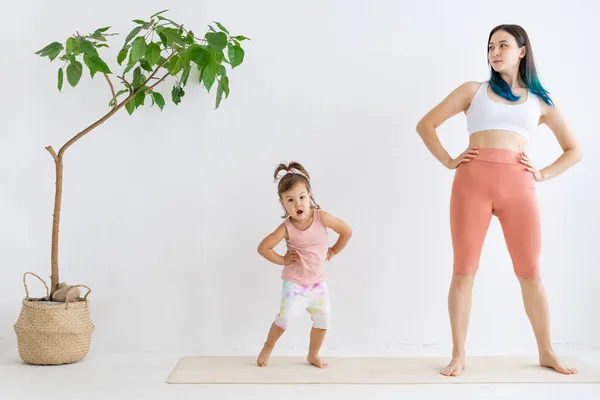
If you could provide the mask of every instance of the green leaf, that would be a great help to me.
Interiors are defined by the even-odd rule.
[[[187,84],[187,83],[191,69],[191,64],[188,63],[184,68],[183,71],[181,81],[183,82],[183,86],[186,86]]]
[[[171,93],[173,102],[177,105],[178,104],[181,102],[181,98],[185,95],[185,91],[180,87],[174,86]]]
[[[132,85],[134,89],[135,90],[139,89],[145,82],[146,78],[141,71],[141,68],[138,66],[134,71],[134,76],[133,80]]]
[[[100,72],[109,74],[112,73],[109,68],[104,61],[100,58],[96,56],[89,56],[85,53],[83,57],[84,62],[88,67],[90,71],[91,77],[93,78],[96,72]]]
[[[129,47],[130,46],[125,46],[127,47],[122,48],[118,54],[117,61],[119,65],[121,65],[123,61],[127,58]]]
[[[57,42],[53,42],[42,49],[34,53],[43,57],[49,56],[50,61],[53,61],[60,53],[63,49],[63,45],[61,43]]]
[[[140,106],[144,105],[144,102],[146,94],[144,90],[140,90],[135,97],[134,101],[135,101],[136,108]]]
[[[185,51],[181,53],[180,54],[178,61],[178,67],[181,69],[185,68],[185,66],[189,64],[189,54]]]
[[[157,64],[161,54],[161,50],[160,46],[156,43],[155,42],[151,42],[148,46],[145,55],[146,60],[151,66]]]
[[[95,31],[95,33],[101,33],[105,32],[110,29],[110,26],[106,27],[100,28]]]
[[[107,65],[101,58],[97,56],[89,55],[85,54],[84,57],[84,61],[88,67],[92,68],[93,67],[96,71],[104,73],[111,74],[112,73]]]
[[[223,95],[223,88],[221,84],[221,82],[219,82],[217,89],[217,91],[215,109],[219,109],[218,108],[221,102]]]
[[[208,50],[211,54],[211,63],[220,65],[222,63],[224,55],[222,50],[216,50],[213,48],[209,47]]]
[[[166,10],[163,10],[154,14],[150,17],[151,19],[158,16],[159,15],[164,13],[170,10],[168,9],[164,9]]]
[[[217,26],[224,32],[227,34],[229,34],[229,32],[221,23],[214,21]]]
[[[132,44],[131,55],[131,60],[132,62],[136,62],[143,58],[146,52],[147,48],[147,46],[144,37],[140,36],[135,39]]]
[[[188,53],[189,59],[197,64],[201,67],[205,67],[210,64],[211,60],[211,55],[203,46],[197,45],[193,45],[189,48]]]
[[[220,81],[220,85],[222,88],[226,98],[228,97],[230,92],[229,85],[229,79],[227,76],[223,76]]]
[[[208,42],[210,46],[217,50],[223,50],[227,45],[227,36],[225,33],[221,32],[213,33],[215,32],[209,32],[207,33],[206,33],[205,37]]]
[[[239,41],[250,40],[251,40],[251,39],[242,35],[237,36],[233,37],[235,39]]]
[[[205,68],[203,68],[199,66],[198,65],[199,75],[199,83],[202,84],[203,82],[203,76]]]
[[[152,26],[152,22],[147,22],[142,20],[136,19],[132,21],[138,24],[140,24],[143,29],[148,29]]]
[[[124,46],[126,45],[141,31],[142,27],[138,26],[131,31],[126,38],[124,45]]]
[[[161,40],[161,42],[166,49],[168,46],[168,40],[165,34],[158,32],[159,37]]]
[[[72,87],[75,87],[79,81],[82,75],[83,68],[82,64],[78,61],[74,61],[69,64],[67,68],[67,79],[69,83]]]
[[[210,25],[208,25],[210,31],[216,33],[216,30]]]
[[[160,93],[156,92],[154,92],[153,91],[152,96],[158,106],[161,110],[162,111],[165,105],[165,101],[163,97]]]
[[[167,67],[168,72],[172,75],[174,76],[178,74],[180,72],[181,68],[179,60],[180,56],[178,55],[174,55],[169,61]]]
[[[156,17],[160,20],[167,21],[175,26],[179,27],[181,25],[175,22],[170,19],[160,16]]]
[[[243,63],[245,53],[244,52],[244,51],[241,47],[237,45],[233,45],[229,44],[228,47],[228,55],[232,68],[234,68],[238,66]]]
[[[143,59],[139,61],[141,68],[147,71],[148,72],[153,72],[153,69],[148,62],[144,59]]]
[[[106,44],[102,43],[101,44],[97,44],[96,47],[99,48],[106,47],[106,48],[110,47]]]
[[[64,73],[62,68],[59,68],[58,73],[58,90],[61,91],[62,89],[64,77]]]
[[[90,37],[96,40],[102,41],[106,41],[106,39],[101,33],[97,32],[93,33]]]
[[[50,60],[51,61],[52,61],[59,55],[62,50],[62,45],[60,49],[58,49],[58,48],[51,52],[48,56]]]
[[[75,38],[71,37],[69,37],[66,42],[66,54],[72,54],[76,47],[77,46],[77,42]]]
[[[209,93],[214,83],[216,75],[219,73],[220,69],[220,65],[212,63],[205,68],[203,70],[203,81],[204,85]]]
[[[194,38],[195,40],[194,34],[190,29],[187,34],[185,38],[186,43],[189,45],[195,44],[194,43]]]
[[[128,73],[135,65],[136,63],[129,62],[125,69],[123,73],[124,75]]]
[[[98,57],[99,55],[97,51],[97,50],[92,43],[85,41],[84,41],[79,44],[78,48],[81,52],[90,56],[94,56]]]
[[[161,27],[156,29],[158,33],[159,31],[159,35],[162,34],[165,36],[165,40],[166,42],[165,47],[167,47],[171,44],[174,43],[182,45],[186,44],[185,40],[181,37],[182,30],[172,28],[168,27]],[[162,41],[162,36],[161,39]]]
[[[136,107],[135,100],[136,99],[131,99],[126,103],[125,107],[129,115],[131,115],[134,111]]]
[[[98,71],[94,69],[88,65],[88,70],[89,68],[91,78],[93,79],[95,75]],[[84,64],[86,60],[84,58]],[[86,64],[87,66],[87,63]]]
[[[225,67],[226,66],[221,65],[220,68],[220,74],[222,77],[226,77],[227,75],[227,71]]]

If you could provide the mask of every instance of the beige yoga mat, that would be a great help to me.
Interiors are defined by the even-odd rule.
[[[424,384],[447,383],[600,383],[600,373],[578,359],[570,357],[561,358],[566,364],[579,370],[577,375],[566,376],[538,366],[536,357],[508,356],[489,356],[467,358],[467,367],[459,377],[445,377],[438,373],[448,362],[448,358],[416,357],[368,357],[364,358],[338,357],[326,358],[331,367],[324,369],[319,369],[309,364],[301,357],[272,357],[267,367],[262,368],[257,366],[254,357],[185,357],[180,360],[167,379],[167,383],[178,384],[375,384]]]

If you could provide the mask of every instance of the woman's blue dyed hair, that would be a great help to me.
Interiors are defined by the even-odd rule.
[[[531,92],[541,98],[544,102],[550,106],[554,106],[554,103],[549,95],[549,93],[542,85],[539,79],[537,70],[535,65],[533,52],[530,40],[526,32],[521,26],[512,24],[504,24],[494,27],[490,33],[488,40],[488,54],[489,52],[489,43],[494,33],[500,30],[507,32],[514,37],[519,48],[526,47],[526,53],[519,65],[519,75],[521,79]],[[514,94],[510,86],[490,65],[491,72],[490,81],[490,86],[493,91],[500,96],[510,101],[517,101],[521,97]]]

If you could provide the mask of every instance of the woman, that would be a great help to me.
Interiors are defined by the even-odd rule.
[[[447,376],[458,376],[465,366],[465,345],[471,305],[472,287],[483,244],[492,215],[499,218],[516,275],[520,281],[525,308],[537,341],[540,365],[565,374],[578,373],[575,369],[566,367],[556,358],[551,345],[547,300],[539,272],[539,259],[541,247],[541,231],[535,183],[548,180],[564,172],[581,159],[581,150],[563,116],[539,81],[530,41],[524,29],[517,25],[499,25],[491,31],[488,41],[488,61],[491,67],[491,76],[488,82],[467,82],[455,89],[439,104],[425,115],[417,125],[417,131],[430,152],[444,165],[451,170],[456,169],[450,202],[451,228],[454,255],[453,276],[449,291],[448,304],[453,340],[453,354],[449,365],[440,372]],[[542,122],[551,128],[564,153],[552,164],[538,171],[525,152],[528,138]],[[440,143],[436,130],[444,121],[461,112],[466,112],[470,147],[456,158],[452,158]]]

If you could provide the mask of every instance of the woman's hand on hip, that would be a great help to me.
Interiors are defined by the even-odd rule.
[[[544,180],[544,178],[542,174],[534,165],[530,160],[528,155],[523,151],[522,153],[521,151],[521,158],[520,162],[526,166],[528,171],[532,174],[535,180],[535,181],[540,182]]]
[[[465,162],[469,162],[476,157],[479,152],[476,147],[471,147],[466,150],[457,157],[449,161],[445,166],[451,170],[456,169],[461,163]]]

